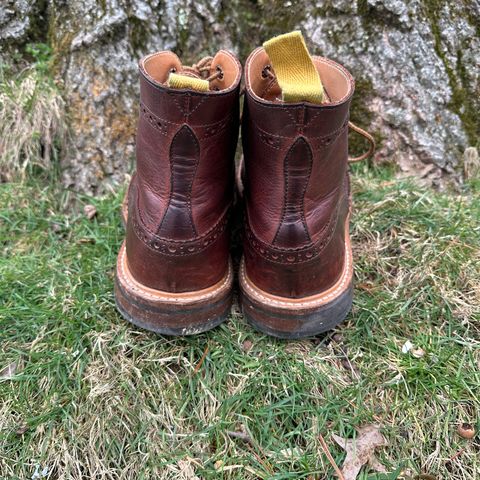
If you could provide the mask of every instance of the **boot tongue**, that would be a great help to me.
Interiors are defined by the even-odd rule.
[[[294,31],[273,38],[265,42],[263,46],[270,60],[271,66],[275,73],[279,85],[282,91],[282,100],[288,103],[305,101],[313,103],[320,104],[324,101],[324,90],[320,77],[306,46],[304,39],[300,31]]]

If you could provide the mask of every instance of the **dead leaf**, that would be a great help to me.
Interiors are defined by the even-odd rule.
[[[388,473],[384,465],[380,463],[378,459],[374,456],[372,456],[368,462],[370,467],[375,471],[381,473]]]
[[[377,287],[373,284],[369,282],[363,282],[365,283],[360,283],[356,285],[356,288],[367,292],[371,292],[375,290],[376,288]]]
[[[357,365],[353,364],[350,360],[350,359],[345,356],[341,361],[341,365],[348,371],[354,376],[352,377],[359,379],[360,377],[360,371]]]
[[[339,344],[343,344],[344,339],[342,335],[340,333],[335,333],[332,337],[332,339],[335,343]]]
[[[426,355],[424,354],[426,353],[422,348],[418,347],[417,347],[409,340],[407,340],[402,347],[402,354],[406,354],[410,352],[413,357],[417,358],[421,358]]]
[[[239,439],[246,443],[253,445],[253,442],[251,438],[246,432],[240,431],[226,431],[226,433],[230,438],[235,439]]]
[[[29,428],[28,426],[29,425],[25,423],[20,425],[19,425],[15,431],[15,433],[19,436],[20,436],[27,432]]]
[[[17,370],[18,364],[15,360],[0,371],[0,380],[8,380],[12,379],[15,375]]]
[[[411,350],[414,346],[410,340],[407,340],[402,347],[402,353],[406,354],[407,353]]]
[[[94,218],[96,216],[97,212],[96,208],[94,205],[88,204],[84,206],[84,213],[86,217],[90,220]]]
[[[368,425],[357,430],[358,434],[355,439],[346,439],[334,434],[332,436],[338,445],[345,450],[347,454],[343,465],[342,472],[345,480],[355,480],[363,465],[368,464],[376,471],[384,473],[386,472],[385,468],[376,458],[374,453],[376,448],[386,446],[387,442],[385,438],[376,425]]]
[[[178,460],[177,464],[180,470],[180,478],[184,479],[185,480],[200,480],[198,476],[196,476],[195,471],[191,463],[187,460]]]
[[[420,348],[413,349],[411,352],[414,358],[420,358],[424,357],[426,352],[422,348],[418,347]]]

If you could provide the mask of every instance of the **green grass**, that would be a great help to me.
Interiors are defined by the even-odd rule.
[[[353,176],[354,212],[352,223],[357,287],[353,311],[337,332],[311,340],[292,342],[277,341],[253,331],[237,311],[227,323],[209,333],[189,338],[159,337],[129,325],[116,313],[112,291],[116,253],[124,236],[118,214],[123,192],[97,200],[44,186],[13,183],[0,185],[0,370],[15,361],[19,365],[13,379],[0,380],[0,478],[32,478],[36,470],[51,479],[216,478],[334,479],[333,471],[320,446],[318,435],[323,434],[337,463],[341,466],[345,454],[332,440],[331,433],[352,437],[355,427],[378,422],[390,444],[377,455],[390,472],[401,466],[404,479],[422,473],[450,479],[476,479],[480,473],[480,440],[466,441],[456,433],[457,424],[466,421],[480,429],[480,187],[470,183],[463,193],[438,193],[395,178],[389,170],[357,167]],[[407,339],[426,352],[420,359],[400,351]],[[244,429],[252,439],[251,446],[225,433]],[[94,203],[98,215],[90,222],[81,212],[86,203]],[[359,478],[376,478],[366,469]],[[196,368],[208,347],[205,361]]]

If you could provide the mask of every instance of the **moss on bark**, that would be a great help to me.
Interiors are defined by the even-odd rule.
[[[448,108],[460,118],[471,145],[478,145],[480,134],[480,123],[478,119],[478,112],[480,108],[479,93],[472,90],[463,61],[463,54],[462,49],[458,49],[456,53],[456,63],[452,65],[445,51],[446,47],[443,45],[441,31],[439,23],[440,17],[444,12],[446,5],[445,0],[424,0],[424,11],[429,21],[434,41],[434,45],[435,51],[444,65],[452,95],[451,99],[448,104]],[[476,24],[477,34],[479,30],[478,21],[475,21],[470,13],[465,16],[470,22],[474,21]],[[465,11],[470,12],[469,6]]]

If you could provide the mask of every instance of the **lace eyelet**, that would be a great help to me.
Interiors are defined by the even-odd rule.
[[[271,70],[271,65],[266,65],[262,70],[261,75],[263,79],[268,78],[269,76],[268,72]]]

